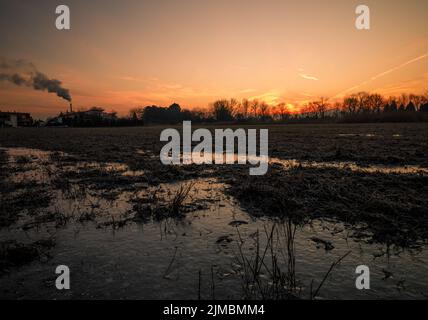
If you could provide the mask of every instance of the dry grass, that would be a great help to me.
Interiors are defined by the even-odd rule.
[[[189,198],[189,196],[195,184],[194,182],[190,182],[188,183],[184,183],[179,186],[178,190],[174,193],[173,194],[170,200],[169,205],[170,214],[173,216],[181,216],[184,211],[184,207]]]
[[[301,294],[296,281],[295,268],[294,241],[295,230],[296,226],[289,221],[284,224],[273,224],[270,230],[264,229],[264,240],[265,244],[262,248],[259,230],[255,234],[255,250],[253,255],[249,257],[245,254],[243,246],[245,242],[238,229],[239,241],[238,245],[239,253],[238,259],[239,263],[242,267],[242,278],[244,299],[282,300],[287,299],[295,299]],[[282,244],[282,240],[285,240],[285,248]]]
[[[241,275],[243,292],[243,299],[258,300],[278,300],[303,299],[303,292],[296,277],[295,241],[296,225],[288,219],[279,223],[274,223],[268,231],[265,227],[262,240],[258,231],[256,232],[255,239],[255,250],[251,256],[245,254],[244,246],[245,242],[238,231],[239,238],[238,249],[239,254],[237,258],[239,263],[242,267],[242,271]],[[317,299],[321,290],[324,285],[326,280],[333,271],[351,252],[350,251],[336,261],[332,263],[329,269],[321,280],[317,288],[313,292],[312,283],[309,294],[309,299]],[[265,243],[263,247],[260,243]]]

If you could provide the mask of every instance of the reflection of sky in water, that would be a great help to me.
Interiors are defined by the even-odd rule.
[[[238,163],[240,156],[243,163],[250,162],[255,164],[261,161],[269,161],[270,164],[278,164],[283,166],[285,170],[288,170],[299,167],[305,168],[324,169],[328,169],[349,170],[355,172],[367,173],[402,174],[428,173],[428,168],[417,166],[419,165],[405,165],[401,166],[391,165],[381,165],[371,164],[366,166],[357,164],[356,162],[350,161],[306,161],[295,159],[282,159],[274,157],[263,156],[240,155],[237,153],[225,153],[220,154],[213,152],[215,153],[203,153],[199,156],[203,156],[214,161],[216,157],[222,158],[225,164],[228,155],[232,159],[234,163]],[[191,157],[192,153],[186,153],[187,156]],[[180,158],[183,159],[183,153]]]
[[[70,197],[58,190],[54,192],[55,198],[48,209],[71,215],[89,210],[96,210],[97,221],[84,223],[72,222],[65,227],[57,229],[48,223],[24,232],[16,228],[0,230],[0,240],[15,239],[25,244],[52,235],[58,244],[51,251],[52,258],[45,261],[38,261],[14,271],[0,279],[1,295],[10,298],[61,298],[65,297],[82,298],[146,298],[158,299],[197,298],[198,274],[200,269],[202,276],[202,298],[211,298],[211,267],[214,273],[216,298],[240,298],[241,292],[240,272],[241,268],[236,258],[238,233],[233,221],[244,221],[248,223],[239,225],[239,232],[245,243],[245,251],[249,258],[254,252],[255,243],[252,236],[258,229],[263,235],[265,228],[269,230],[272,222],[265,218],[251,218],[235,201],[224,194],[225,186],[214,179],[197,180],[191,196],[193,201],[202,200],[210,204],[208,208],[189,213],[182,221],[151,222],[144,224],[129,223],[125,227],[114,230],[110,227],[96,228],[113,217],[118,220],[132,208],[129,201],[136,193],[152,193],[155,187],[135,188],[135,192],[123,192],[116,200],[107,200],[97,196],[97,191],[91,190],[82,198]],[[310,224],[297,228],[295,243],[297,278],[303,289],[303,298],[308,297],[311,280],[317,286],[333,262],[351,250],[351,254],[334,270],[321,290],[320,296],[327,298],[426,298],[427,292],[428,255],[425,248],[420,251],[403,251],[398,255],[388,254],[385,246],[356,241],[350,237],[351,229],[339,222],[314,220]],[[10,165],[13,166],[13,158],[24,155],[32,156],[34,163],[27,164],[32,170],[14,173],[14,180],[43,178],[47,182],[52,175],[42,174],[43,166],[50,165],[52,173],[57,169],[49,160],[49,154],[25,149],[12,149]],[[55,266],[65,264],[71,268],[72,280],[72,290],[68,292],[59,292],[53,288]],[[371,272],[371,291],[360,291],[355,289],[355,267],[361,264],[369,265]],[[333,242],[334,250],[327,251],[312,241],[313,236]],[[348,167],[343,163],[303,163],[303,167]],[[90,163],[107,169],[125,173],[129,171],[126,165],[112,164],[103,165]],[[287,169],[299,164],[293,160],[270,159],[274,163],[279,162]],[[161,188],[166,195],[178,188],[178,184],[162,184]],[[217,244],[218,238],[228,235],[234,242]],[[18,221],[17,226],[27,223],[31,217],[26,216]],[[367,167],[351,166],[351,170],[375,170]],[[262,248],[265,240],[262,235],[261,242]],[[385,279],[388,272],[393,276]],[[78,162],[76,167],[83,164]]]
[[[371,164],[366,166],[363,166],[351,161],[325,161],[321,162],[311,161],[303,161],[295,159],[291,159],[285,160],[277,158],[271,158],[270,161],[271,164],[278,164],[283,165],[285,169],[290,169],[300,167],[307,168],[324,169],[329,169],[348,170],[356,172],[369,173],[381,173],[390,174],[394,173],[401,174],[428,173],[428,168],[426,168],[415,165],[396,166],[378,165]]]

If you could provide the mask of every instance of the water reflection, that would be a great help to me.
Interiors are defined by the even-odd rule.
[[[236,153],[229,153],[225,151],[220,154],[213,152],[202,152],[199,156],[209,159],[214,163],[216,158],[222,158],[224,164],[228,158],[234,162],[232,163],[246,163],[246,161],[253,163],[260,161],[268,161],[270,165],[279,165],[283,166],[285,170],[300,168],[331,169],[345,170],[349,170],[353,172],[368,173],[400,174],[428,174],[428,168],[415,165],[403,165],[399,166],[395,165],[381,165],[372,163],[365,165],[361,165],[354,161],[308,161],[304,160],[262,156],[240,155]],[[187,154],[181,154],[181,161],[185,155],[191,157],[191,153]]]
[[[296,223],[289,219],[280,220],[252,217],[231,197],[225,194],[226,185],[214,178],[193,180],[194,185],[182,207],[188,209],[180,220],[172,215],[160,220],[150,219],[143,221],[136,219],[135,203],[143,204],[149,198],[158,197],[152,206],[168,205],[180,187],[181,183],[170,183],[154,186],[133,184],[131,190],[116,190],[118,194],[111,196],[114,190],[98,188],[77,180],[62,188],[52,182],[63,171],[83,172],[96,168],[111,175],[122,174],[130,168],[125,165],[54,161],[51,154],[29,149],[7,149],[10,157],[7,166],[10,170],[20,168],[29,170],[13,170],[9,178],[14,181],[43,180],[50,188],[52,199],[48,206],[38,213],[23,209],[15,225],[0,230],[0,241],[14,240],[24,244],[47,238],[55,239],[55,246],[49,251],[49,258],[40,259],[13,270],[6,276],[0,277],[0,296],[4,298],[118,298],[159,299],[194,299],[200,294],[202,298],[212,298],[214,282],[216,299],[252,297],[293,298],[311,298],[317,291],[317,298],[426,298],[428,285],[425,275],[428,271],[428,257],[424,246],[418,251],[401,250],[378,244],[373,244],[350,237],[352,227],[334,220],[316,219],[307,224]],[[73,290],[63,296],[53,289],[54,267],[60,264],[69,265],[73,271]],[[355,290],[355,267],[361,264],[369,265],[372,276],[372,291]],[[289,170],[296,166],[317,164],[271,159],[272,163],[279,163]],[[351,251],[325,280],[320,290],[317,290],[331,265]],[[329,250],[314,238],[333,244]],[[31,161],[19,160],[20,156],[31,157]],[[201,280],[201,290],[198,294],[199,276]],[[365,170],[356,166],[355,170]]]
[[[305,161],[294,159],[287,159],[271,158],[270,161],[271,164],[278,164],[283,166],[287,170],[299,168],[331,169],[348,170],[353,172],[368,173],[400,174],[424,174],[428,173],[428,168],[422,167],[416,165],[394,166],[380,165],[372,164],[365,166],[360,165],[355,162],[349,161],[325,161],[321,162],[313,161]]]

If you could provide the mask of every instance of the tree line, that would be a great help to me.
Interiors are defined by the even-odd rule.
[[[252,123],[261,122],[327,122],[332,121],[341,122],[410,121],[428,121],[428,92],[422,95],[406,94],[386,98],[378,93],[359,92],[344,97],[342,101],[331,102],[328,98],[322,97],[304,104],[296,113],[285,101],[271,106],[263,100],[255,99],[220,99],[210,103],[208,108],[183,109],[176,102],[168,107],[155,106],[139,107],[131,110],[127,124],[173,124],[188,120],[195,122],[248,122]]]

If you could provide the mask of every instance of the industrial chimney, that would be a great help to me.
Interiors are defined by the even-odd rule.
[[[70,103],[70,113],[74,112],[73,111],[72,107],[72,103]]]

